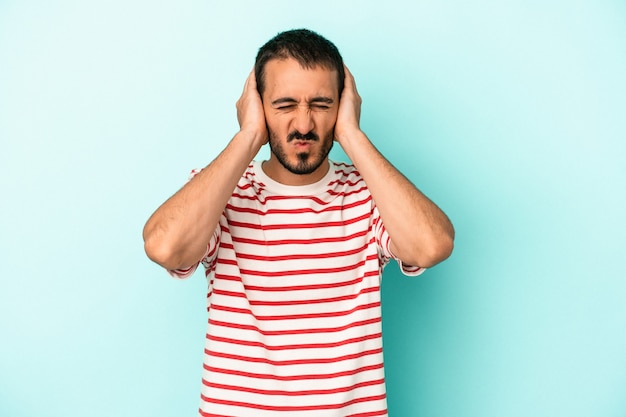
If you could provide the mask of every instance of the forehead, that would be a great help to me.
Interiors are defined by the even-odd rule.
[[[268,61],[264,70],[264,75],[265,87],[264,96],[273,99],[280,97],[288,97],[297,98],[313,96],[327,96],[333,98],[337,98],[338,92],[338,75],[336,70],[332,70],[319,66],[312,68],[304,68],[293,58],[275,59]]]

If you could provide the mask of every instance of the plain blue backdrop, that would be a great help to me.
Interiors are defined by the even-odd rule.
[[[450,259],[415,280],[401,276],[395,264],[387,268],[383,284],[384,323],[389,405],[391,417],[622,417],[626,415],[626,222],[626,4],[620,0],[542,1],[292,1],[0,0],[0,313],[0,417],[192,416],[198,408],[205,323],[205,281],[201,273],[182,283],[172,279],[143,255],[141,227],[155,208],[184,183],[190,169],[208,164],[238,130],[234,107],[259,46],[279,31],[300,27],[315,29],[335,42],[355,77],[363,99],[362,128],[389,159],[448,213],[457,228],[456,250]],[[345,158],[337,146],[332,158]]]

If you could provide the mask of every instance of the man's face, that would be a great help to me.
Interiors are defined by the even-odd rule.
[[[304,70],[296,60],[290,58],[283,60],[272,60],[267,63],[265,69],[265,90],[263,96],[263,105],[268,128],[270,148],[272,152],[270,163],[275,158],[283,168],[293,174],[304,175],[311,174],[326,167],[322,165],[326,160],[334,141],[334,127],[336,122],[339,103],[337,79],[337,72],[320,67]]]

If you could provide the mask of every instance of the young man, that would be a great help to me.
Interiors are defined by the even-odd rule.
[[[249,76],[236,107],[240,130],[219,156],[167,201],[149,219],[144,230],[145,249],[149,257],[178,277],[188,277],[201,262],[207,273],[209,315],[200,410],[201,416],[387,416],[382,351],[380,281],[383,266],[394,258],[405,275],[415,275],[447,258],[453,249],[454,230],[446,215],[421,193],[379,153],[359,127],[361,101],[356,86],[335,45],[308,29],[280,33],[259,50],[254,71]],[[327,158],[334,141],[340,144],[354,165],[335,162]],[[268,161],[252,161],[263,144],[268,143],[272,152]]]

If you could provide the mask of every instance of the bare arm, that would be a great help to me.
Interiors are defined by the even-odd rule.
[[[335,138],[355,165],[363,177],[377,206],[384,224],[391,238],[391,251],[406,264],[423,267],[431,267],[447,258],[453,250],[454,229],[447,216],[392,165],[384,157],[373,145],[359,127],[361,99],[357,91],[354,79],[346,67],[345,87],[342,94],[335,132]]]
[[[143,234],[145,251],[148,257],[165,268],[170,270],[188,267],[198,262],[204,254],[211,236],[217,226],[220,217],[239,179],[262,145],[267,142],[267,133],[262,104],[256,88],[256,82],[253,71],[247,79],[241,98],[237,101],[237,111],[240,130],[216,159],[212,162],[175,194],[159,207],[144,226]]]

